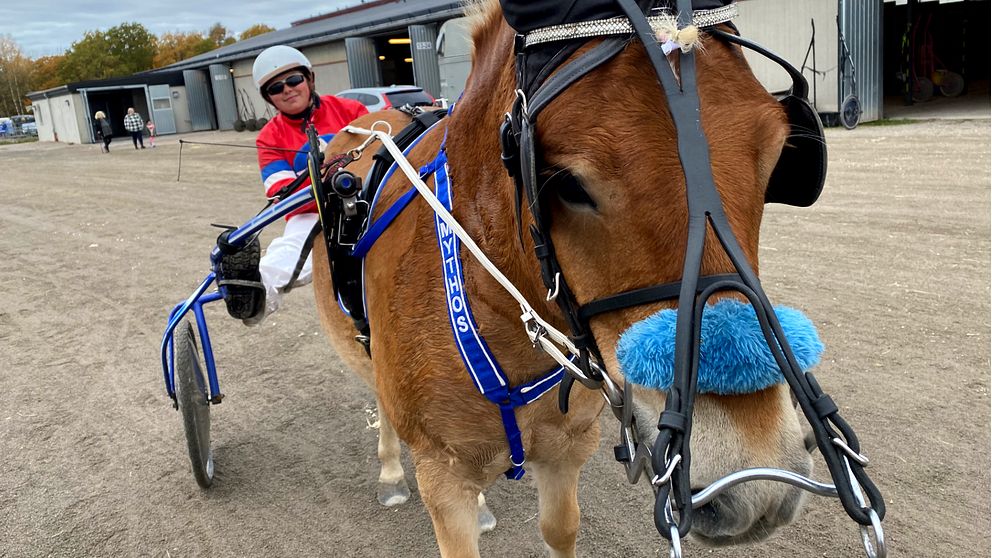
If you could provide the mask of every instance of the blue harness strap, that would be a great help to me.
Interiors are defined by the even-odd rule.
[[[508,479],[517,480],[523,477],[525,457],[520,430],[515,417],[515,409],[536,400],[559,384],[565,371],[559,367],[528,383],[511,388],[505,374],[478,331],[465,293],[460,253],[460,242],[448,225],[436,214],[435,219],[438,244],[440,249],[449,320],[457,347],[465,365],[480,393],[499,407],[510,452],[511,468],[504,473]],[[449,212],[452,206],[452,194],[447,165],[446,153],[443,146],[435,160],[420,170],[421,176],[435,174],[435,194]]]
[[[517,480],[523,477],[525,457],[521,433],[515,417],[515,409],[537,400],[560,383],[564,373],[564,367],[555,368],[536,379],[516,387],[510,387],[508,380],[478,330],[465,293],[460,255],[460,242],[445,222],[435,215],[436,229],[441,256],[449,321],[459,353],[477,388],[482,395],[498,406],[510,452],[511,467],[504,473],[508,479]],[[387,228],[418,194],[412,186],[372,224],[353,249],[353,256],[363,258]],[[452,205],[452,199],[445,147],[446,135],[437,156],[418,171],[422,180],[434,174],[437,197],[450,212]],[[385,184],[398,166],[394,162],[381,182]],[[420,141],[421,136],[406,149],[405,154]]]

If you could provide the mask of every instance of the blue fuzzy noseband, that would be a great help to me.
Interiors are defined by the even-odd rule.
[[[702,316],[698,379],[698,392],[730,395],[753,393],[785,380],[764,338],[754,310],[750,305],[735,300],[725,299],[705,307]],[[636,323],[621,335],[617,350],[618,361],[627,380],[646,387],[662,390],[670,389],[673,380],[676,321],[677,311],[666,309]],[[816,365],[824,348],[811,321],[799,310],[786,307],[776,307],[775,312],[791,348],[800,366],[806,370]]]

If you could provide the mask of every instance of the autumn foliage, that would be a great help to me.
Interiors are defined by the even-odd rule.
[[[236,36],[220,23],[215,23],[205,32],[166,32],[159,36],[152,34],[140,23],[128,22],[104,30],[89,31],[62,54],[31,59],[25,56],[20,47],[10,35],[0,34],[0,116],[24,113],[29,103],[25,96],[28,92],[49,89],[66,83],[125,76],[152,69],[164,67],[200,54],[272,31],[272,27],[261,23],[250,26]]]

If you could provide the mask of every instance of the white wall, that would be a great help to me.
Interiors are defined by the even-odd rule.
[[[838,68],[838,39],[836,18],[838,7],[837,0],[751,0],[737,3],[740,15],[735,22],[742,36],[758,43],[786,59],[800,69],[812,35],[811,18],[815,21],[816,33],[816,71],[825,73],[814,76],[811,70],[805,70],[804,74],[809,82],[811,101],[814,78],[816,82],[817,96],[816,108],[820,112],[837,112],[839,102],[837,98]],[[760,55],[743,49],[756,76],[771,91],[780,91],[788,88],[791,82],[785,72],[779,66]],[[806,66],[813,66],[811,56]]]
[[[40,99],[36,100],[32,100],[32,114],[34,114],[37,127],[39,141],[54,141],[52,120],[52,114],[48,99]]]
[[[91,119],[87,119],[83,113],[81,96],[77,93],[66,92],[46,99],[35,100],[32,103],[39,134],[39,141],[57,141],[74,144],[90,141],[91,135],[87,133],[86,126],[90,126]]]
[[[314,66],[316,81],[315,87],[318,92],[323,95],[333,94],[351,87],[349,75],[345,45],[344,41],[336,41],[336,42],[319,45],[301,50]]]

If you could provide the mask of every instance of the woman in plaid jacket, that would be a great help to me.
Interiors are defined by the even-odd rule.
[[[139,148],[144,149],[142,132],[143,132],[144,123],[140,115],[132,108],[128,108],[128,112],[124,119],[124,128],[130,133],[136,150]]]

